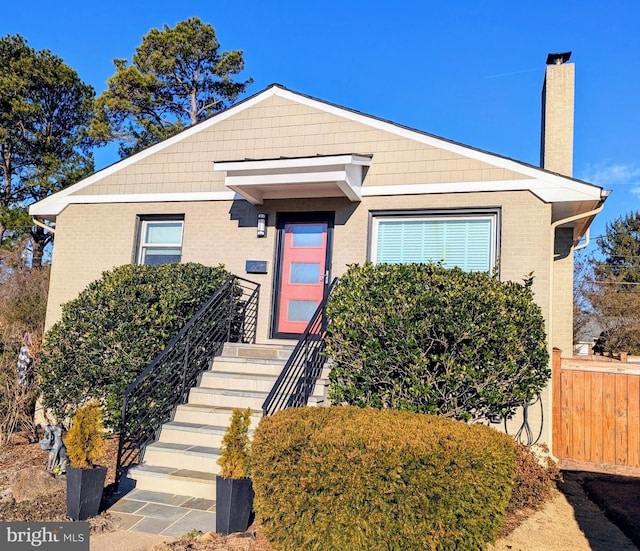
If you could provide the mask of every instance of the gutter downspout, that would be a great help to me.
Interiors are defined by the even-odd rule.
[[[55,228],[49,226],[40,221],[33,216],[32,217],[33,223],[37,226],[42,228],[47,231],[48,231],[53,234],[55,234]]]
[[[586,248],[590,243],[590,227],[586,229],[585,236],[585,241],[583,244],[575,246],[573,249],[574,252]]]

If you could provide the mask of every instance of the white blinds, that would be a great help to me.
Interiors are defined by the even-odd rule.
[[[389,218],[376,220],[378,225],[375,262],[380,263],[416,263],[441,262],[448,268],[457,266],[467,271],[490,271],[492,262],[493,232],[494,217],[485,216],[474,218],[441,217],[437,218]]]

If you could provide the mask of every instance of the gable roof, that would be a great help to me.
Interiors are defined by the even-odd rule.
[[[106,196],[94,195],[74,195],[79,191],[163,150],[216,125],[243,111],[261,103],[267,99],[276,96],[377,129],[430,146],[438,148],[520,174],[524,178],[512,180],[431,184],[380,186],[362,189],[362,195],[379,195],[492,191],[528,190],[545,202],[554,204],[554,221],[594,209],[609,195],[600,187],[572,178],[553,173],[537,167],[499,155],[465,145],[393,122],[324,101],[307,95],[292,91],[279,84],[272,85],[204,121],[190,127],[176,135],[101,170],[81,181],[30,206],[30,214],[52,219],[71,203],[126,202],[232,199],[236,197],[233,192],[207,194],[202,192],[131,194],[123,194]]]

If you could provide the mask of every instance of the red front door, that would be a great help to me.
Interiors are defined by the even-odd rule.
[[[327,254],[329,225],[327,221],[313,221],[295,222],[283,222],[281,229],[280,269],[279,288],[277,297],[276,334],[302,334],[310,319],[323,298],[328,278]]]

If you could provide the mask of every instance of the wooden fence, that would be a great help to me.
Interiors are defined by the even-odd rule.
[[[640,476],[640,362],[640,358],[622,356],[621,361],[596,356],[561,358],[560,350],[553,349],[553,453],[558,459],[561,468]]]

